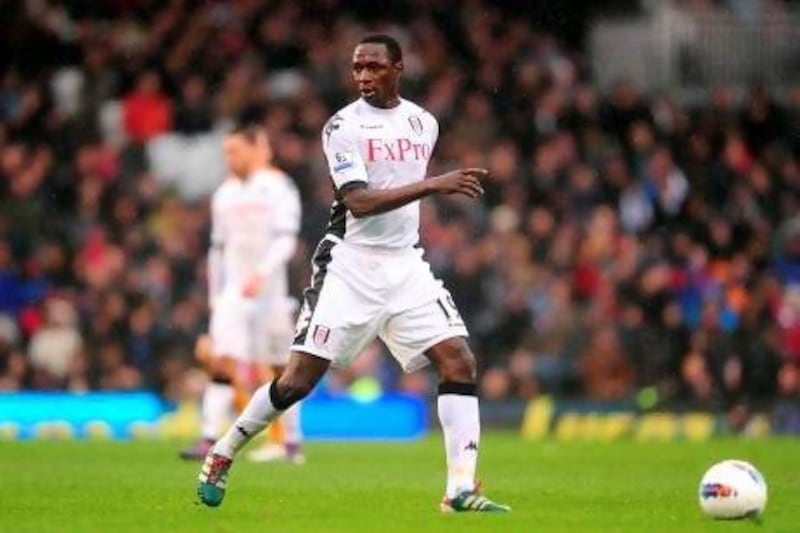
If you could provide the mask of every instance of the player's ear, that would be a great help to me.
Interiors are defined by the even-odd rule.
[[[402,60],[394,63],[394,66],[397,71],[403,71],[404,69],[404,64]]]

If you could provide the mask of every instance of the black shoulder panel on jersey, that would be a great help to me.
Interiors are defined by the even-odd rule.
[[[349,182],[337,189],[334,185],[334,196],[336,200],[331,209],[331,213],[327,233],[334,235],[343,239],[346,231],[346,215],[347,209],[343,201],[343,197],[350,191],[360,188],[364,188],[368,186],[367,182],[358,180]]]
[[[323,129],[324,134],[326,139],[326,143],[328,142],[332,133],[336,130],[340,128],[341,123],[343,119],[340,114],[336,114],[328,120]]]

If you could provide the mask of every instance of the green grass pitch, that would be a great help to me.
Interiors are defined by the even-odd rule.
[[[607,531],[612,532],[695,531],[800,531],[800,440],[718,440],[705,443],[586,443],[526,442],[514,434],[490,433],[482,441],[480,474],[490,496],[515,508],[510,515],[444,515],[438,512],[444,477],[443,451],[437,434],[416,443],[313,443],[307,447],[308,464],[302,467],[283,464],[257,465],[240,460],[233,468],[225,503],[215,510],[196,505],[194,491],[198,465],[181,462],[176,458],[177,443],[163,442],[109,443],[85,442],[0,442],[0,531],[87,531],[132,532],[155,531],[263,532],[272,531],[415,531]],[[762,522],[714,522],[701,515],[696,500],[696,486],[705,467],[724,457],[750,459],[762,470],[769,484],[769,504]]]

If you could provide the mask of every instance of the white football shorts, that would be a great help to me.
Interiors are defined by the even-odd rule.
[[[313,257],[313,276],[311,286],[305,291],[303,304],[297,322],[292,350],[311,354],[332,361],[335,366],[346,367],[376,337],[381,338],[405,372],[421,368],[429,362],[423,353],[433,346],[449,338],[468,336],[468,332],[450,294],[434,276],[428,264],[422,258],[423,250],[416,248],[400,250],[377,250],[348,243],[328,234],[319,244]]]
[[[294,320],[296,301],[290,298],[246,298],[237,291],[231,290],[222,293],[215,304],[210,317],[210,332],[214,355],[219,356],[227,356],[241,362],[258,363],[272,365],[285,365],[288,361],[290,348],[294,334]]]

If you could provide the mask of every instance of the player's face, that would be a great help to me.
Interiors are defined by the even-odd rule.
[[[391,107],[397,104],[399,76],[403,67],[402,62],[391,62],[386,45],[375,43],[365,43],[357,46],[354,50],[352,68],[353,77],[362,98],[369,103],[377,107]]]
[[[250,172],[250,167],[253,156],[253,146],[241,135],[235,134],[227,136],[223,143],[223,150],[229,168],[231,172],[240,178],[244,178],[248,176]]]

